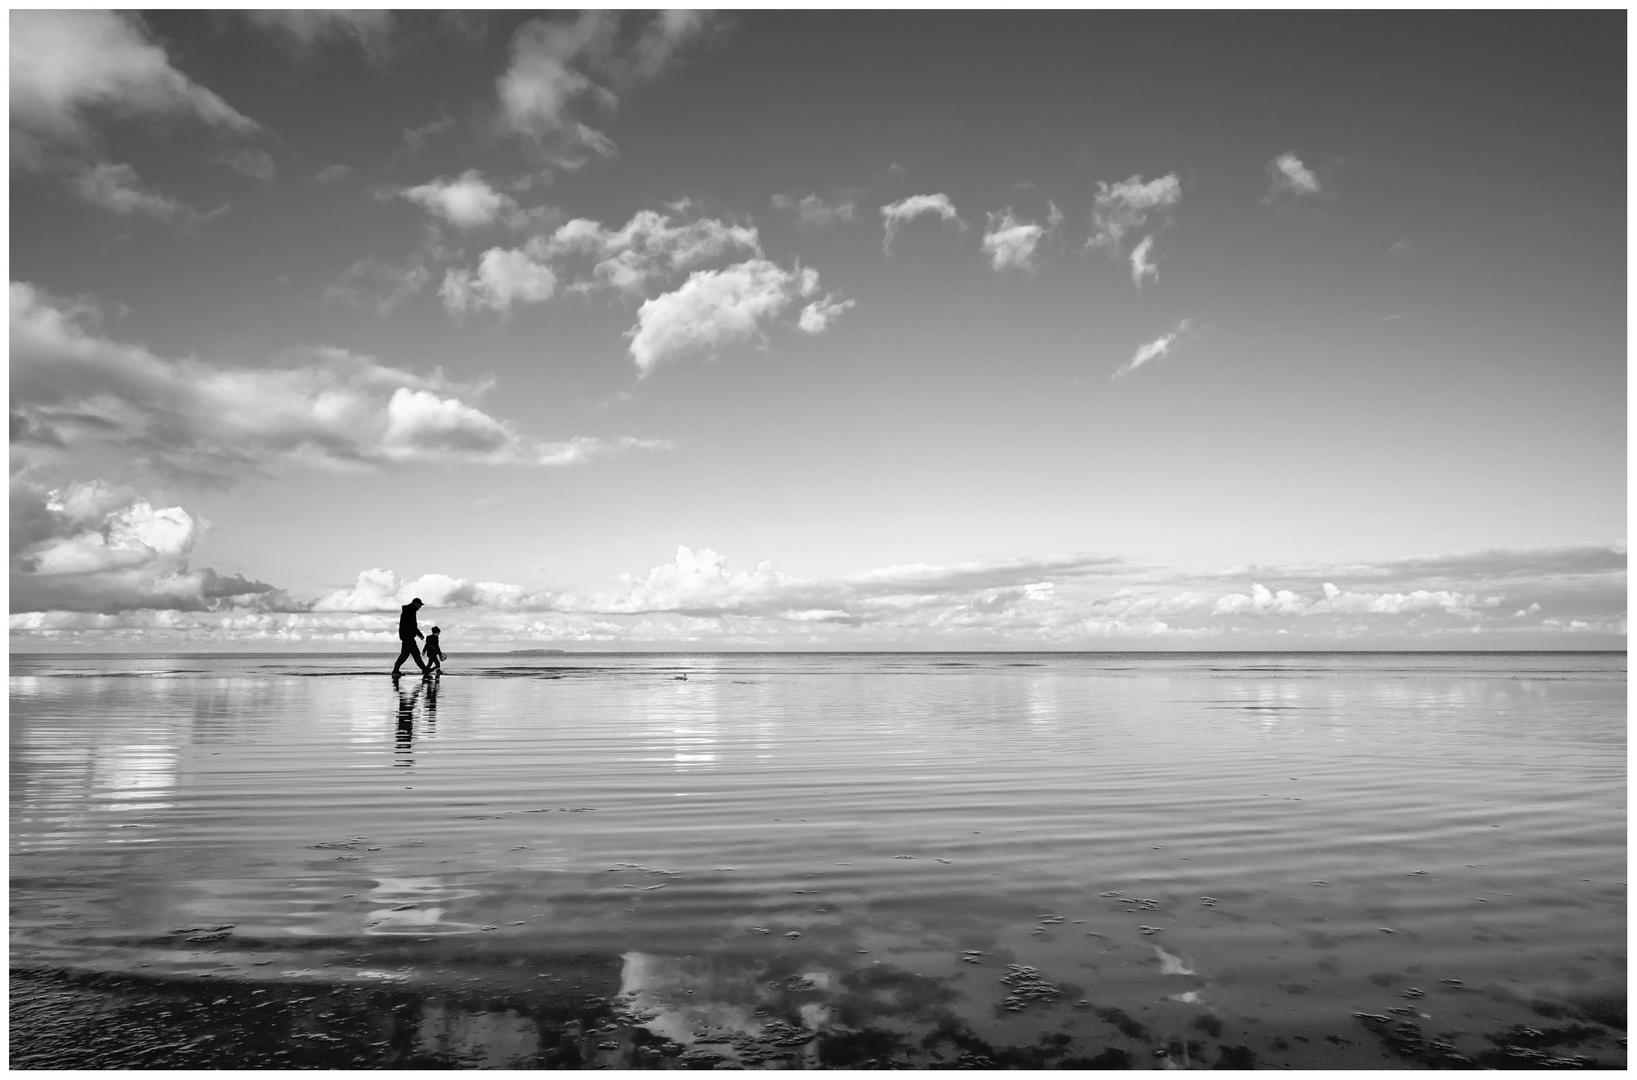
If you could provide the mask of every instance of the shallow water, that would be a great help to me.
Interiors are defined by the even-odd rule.
[[[340,1063],[858,1065],[1392,1066],[1573,1060],[1622,1065],[1625,988],[1625,654],[457,655],[440,681],[388,681],[383,657],[11,657],[12,968],[90,973],[130,989],[311,1002],[322,1035],[324,995],[392,995],[392,1031]]]

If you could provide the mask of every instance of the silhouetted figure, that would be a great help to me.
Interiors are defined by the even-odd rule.
[[[423,673],[427,672],[427,666],[422,657],[415,639],[423,636],[417,626],[416,613],[423,603],[419,598],[414,598],[411,602],[402,607],[398,632],[401,645],[401,651],[393,667],[391,674],[398,677],[404,659],[412,657]]]
[[[440,628],[435,625],[425,637],[425,657],[428,674],[441,674],[441,661],[444,657],[439,640]]]

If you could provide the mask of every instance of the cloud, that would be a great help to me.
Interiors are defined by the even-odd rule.
[[[576,217],[557,228],[550,238],[536,245],[537,255],[570,263],[582,260],[590,262],[590,277],[580,276],[572,288],[583,293],[602,286],[632,295],[642,295],[657,281],[710,260],[734,254],[762,255],[756,227],[705,217],[673,224],[671,215],[643,209],[618,230],[607,229],[598,222]],[[679,208],[689,209],[685,201]]]
[[[492,225],[507,220],[518,212],[518,206],[510,196],[495,191],[483,179],[478,169],[470,169],[454,180],[435,179],[424,184],[399,190],[399,195],[422,206],[436,217],[460,228],[469,229]]]
[[[254,132],[258,125],[172,67],[163,49],[151,37],[138,17],[129,14],[63,9],[15,10],[10,15],[10,94],[13,156],[27,166],[39,168],[60,155],[81,159],[97,156],[93,118],[98,115],[139,115],[160,118],[186,117],[237,132]]]
[[[1144,237],[1133,250],[1130,255],[1133,283],[1140,289],[1142,283],[1145,278],[1158,280],[1158,268],[1148,261],[1148,254],[1155,238],[1151,234]]]
[[[830,204],[815,194],[810,194],[799,199],[791,195],[775,194],[771,200],[773,208],[782,212],[795,211],[799,225],[818,228],[839,222],[855,220],[856,215],[856,204],[850,200]]]
[[[442,112],[439,117],[419,127],[404,129],[403,136],[406,151],[412,155],[421,153],[433,138],[453,129],[456,123],[455,119],[446,112]]]
[[[416,254],[402,264],[395,264],[378,257],[368,257],[353,264],[325,292],[325,300],[338,300],[363,310],[372,310],[384,316],[401,302],[421,290],[431,278],[431,271],[426,268],[424,256]]]
[[[276,176],[276,165],[272,157],[264,151],[245,149],[223,151],[216,155],[214,160],[249,178],[265,183],[271,183]]]
[[[11,344],[13,456],[52,461],[81,448],[116,447],[128,467],[199,482],[226,484],[284,465],[349,471],[412,463],[571,465],[605,453],[665,445],[649,439],[581,439],[548,443],[522,436],[508,425],[460,399],[487,388],[454,384],[437,372],[423,378],[341,350],[317,350],[307,362],[260,369],[230,368],[196,360],[166,360],[139,346],[113,342],[90,331],[85,310],[49,297],[28,284],[11,284]]]
[[[659,363],[692,353],[714,354],[731,344],[764,340],[764,330],[796,297],[813,295],[819,286],[816,272],[791,273],[766,260],[754,258],[719,270],[695,271],[680,288],[644,302],[638,310],[638,324],[629,331],[631,355],[643,375]],[[851,302],[835,303],[826,295],[811,315],[804,311],[802,329],[812,334],[820,331]]]
[[[1263,201],[1268,202],[1282,194],[1299,196],[1320,194],[1321,188],[1315,175],[1291,152],[1286,152],[1269,161],[1266,167],[1272,182],[1269,191]]]
[[[1033,274],[1037,266],[1036,257],[1038,246],[1047,235],[1061,224],[1063,216],[1054,203],[1049,203],[1048,225],[1044,226],[1031,221],[1023,221],[1015,217],[1010,206],[1000,212],[987,214],[988,225],[982,242],[982,250],[991,257],[993,269],[998,273],[1010,268]]]
[[[1152,360],[1169,354],[1181,336],[1187,332],[1190,327],[1190,319],[1183,319],[1172,331],[1153,341],[1140,346],[1130,361],[1116,370],[1110,380],[1116,380],[1133,371]]]
[[[1181,201],[1181,185],[1175,173],[1144,182],[1139,174],[1113,184],[1099,182],[1092,209],[1092,232],[1086,247],[1107,247],[1112,257],[1119,257],[1125,236],[1129,233],[1144,229],[1151,218],[1158,218],[1158,227],[1169,221],[1169,210]]]
[[[593,220],[576,217],[547,234],[533,236],[517,249],[494,248],[484,253],[476,270],[459,268],[447,272],[439,294],[452,314],[486,308],[505,313],[516,303],[542,303],[557,293],[559,281],[568,280],[567,290],[581,294],[606,290],[630,296],[646,296],[653,287],[692,267],[727,255],[762,253],[756,228],[706,217],[674,223],[672,215],[646,210],[635,213],[624,226],[612,230]],[[689,210],[685,201],[674,209]]]
[[[934,213],[946,222],[952,222],[963,232],[967,226],[960,218],[950,198],[946,194],[938,193],[927,195],[914,195],[883,207],[880,211],[884,221],[883,251],[888,252],[895,233],[901,226],[918,216]]]
[[[496,82],[501,124],[538,149],[559,154],[559,165],[573,167],[584,162],[580,150],[607,158],[615,153],[613,141],[581,120],[578,114],[585,102],[606,112],[618,106],[618,91],[658,78],[688,44],[703,38],[714,24],[710,16],[700,12],[678,11],[633,16],[641,21],[634,40],[622,43],[621,29],[628,16],[616,11],[600,10],[583,13],[572,21],[537,19],[524,23],[512,37],[510,65]]]
[[[313,177],[313,182],[320,184],[328,184],[336,182],[348,176],[352,171],[350,166],[343,164],[333,164],[318,171]]]
[[[538,303],[549,299],[556,290],[557,277],[550,267],[533,259],[526,251],[492,248],[482,254],[476,271],[454,269],[447,272],[439,293],[449,311],[458,313],[486,308],[507,314],[513,303]]]
[[[10,587],[12,611],[46,610],[109,613],[140,609],[207,611],[263,597],[273,592],[273,586],[208,569],[191,570],[187,561],[203,525],[180,506],[156,508],[147,501],[97,481],[50,489],[14,479],[11,485],[12,536]]]
[[[839,302],[827,295],[804,306],[798,318],[798,327],[803,333],[816,334],[824,332],[834,320],[842,313],[855,305],[855,300],[849,299]]]
[[[155,190],[145,186],[133,167],[127,164],[104,164],[92,165],[78,173],[72,181],[73,190],[86,202],[119,215],[142,215],[162,220],[193,219],[199,216],[193,209]]]
[[[335,43],[355,43],[372,63],[382,64],[389,58],[394,21],[391,12],[379,10],[307,9],[303,10],[246,10],[244,17],[257,27],[274,33],[298,55],[312,54],[323,46]]]
[[[398,606],[419,595],[469,648],[543,641],[712,643],[723,647],[1118,648],[1185,647],[1370,648],[1441,647],[1479,635],[1504,647],[1618,646],[1625,632],[1623,545],[1472,553],[1358,564],[1193,571],[1134,565],[1114,557],[1087,555],[979,561],[952,566],[915,564],[822,578],[801,578],[764,562],[740,571],[711,548],[678,547],[669,562],[617,578],[611,589],[586,593],[429,573],[410,580],[381,567],[361,572],[354,583],[305,600],[245,579],[200,580],[197,588],[156,585],[185,554],[200,526],[178,508],[160,508],[94,487],[72,496],[56,493],[54,513],[39,494],[12,495],[14,574],[34,575],[30,589],[46,577],[29,558],[55,550],[61,578],[152,568],[146,595],[164,600],[166,587],[188,599],[175,610],[101,615],[121,608],[83,588],[76,608],[23,609],[12,620],[14,640],[106,642],[166,640],[284,644],[297,641],[391,645]],[[1400,577],[1448,572],[1441,583],[1402,584]]]
[[[1393,243],[1387,250],[1387,255],[1394,258],[1405,257],[1412,254],[1419,249],[1419,242],[1409,239],[1401,239]]]

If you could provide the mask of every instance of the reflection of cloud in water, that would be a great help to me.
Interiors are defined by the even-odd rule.
[[[1181,958],[1168,952],[1159,946],[1154,946],[1154,950],[1160,962],[1162,975],[1193,975],[1197,973],[1186,966]]]
[[[481,890],[455,885],[440,878],[380,878],[365,896],[370,902],[386,906],[368,912],[365,916],[364,931],[371,934],[416,933],[464,933],[478,931],[478,926],[470,922],[444,922],[445,903],[481,895]],[[394,909],[409,904],[417,905],[399,910]]]
[[[633,951],[623,954],[620,992],[638,1023],[652,1033],[684,1044],[696,1042],[703,1031],[713,1038],[740,1036],[785,1036],[769,1027],[773,1011],[767,1007],[779,996],[763,983],[769,973],[766,965],[724,963],[692,958],[663,956]],[[803,1027],[812,1032],[824,1032],[834,1025],[834,1010],[824,1003],[802,1002],[795,1009]],[[825,991],[837,988],[836,975],[816,969],[779,982],[787,989],[798,984],[801,991]]]
[[[512,1011],[476,1013],[447,1008],[438,1000],[423,1000],[418,1028],[418,1049],[429,1055],[456,1057],[463,1066],[477,1068],[513,1068],[520,1060],[532,1058],[540,1051],[540,1039],[537,1021]]]
[[[672,682],[649,686],[645,685],[626,702],[626,707],[639,726],[639,737],[650,756],[643,760],[672,764],[678,773],[713,768],[721,762],[724,739],[717,686],[711,681]]]

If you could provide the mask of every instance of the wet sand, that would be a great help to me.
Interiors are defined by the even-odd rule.
[[[1625,1067],[1624,656],[1489,659],[1056,657],[472,659],[428,693],[339,660],[39,661],[12,664],[12,1066],[17,1067],[749,1067],[1190,1068]]]

